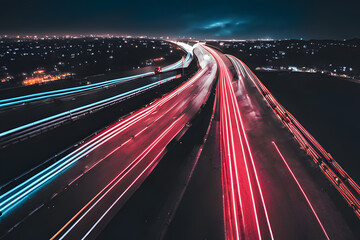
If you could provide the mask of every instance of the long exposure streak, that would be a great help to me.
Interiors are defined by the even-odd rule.
[[[235,93],[231,83],[231,77],[227,67],[222,59],[216,52],[209,48],[205,47],[216,59],[219,66],[220,108],[221,144],[222,154],[223,175],[224,187],[223,191],[231,190],[230,196],[224,191],[224,210],[226,235],[227,239],[240,239],[245,237],[263,239],[261,232],[257,207],[257,202],[255,199],[255,194],[260,194],[262,208],[264,212],[269,233],[271,239],[274,239],[266,207],[261,188],[251,150],[245,131]],[[248,204],[251,203],[252,208],[244,207],[244,203]],[[255,184],[252,179],[252,174],[254,174]],[[253,191],[257,188],[257,193]]]
[[[322,230],[324,234],[328,240],[330,239],[323,225],[320,220],[311,203],[303,189],[288,164],[284,157],[280,151],[277,145],[273,140],[272,143],[278,153],[289,171],[294,180],[299,188],[303,195],[310,207],[313,213],[316,218],[316,219],[320,225]]]

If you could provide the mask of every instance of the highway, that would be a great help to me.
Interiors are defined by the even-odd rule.
[[[188,67],[193,58],[192,48],[190,45],[185,49],[182,44],[181,46],[187,53],[184,62],[181,60],[171,65],[164,67],[161,76],[155,76],[153,71],[117,79],[104,81],[88,85],[38,93],[0,100],[0,114],[7,116],[0,119],[0,146],[4,147],[12,143],[40,133],[45,129],[57,126],[64,123],[64,121],[74,120],[96,111],[124,100],[139,94],[168,81],[178,77],[175,70]],[[31,102],[31,106],[23,106]],[[62,102],[68,102],[68,104],[59,104]]]
[[[226,56],[214,50],[207,48],[217,60],[219,66],[220,96],[220,125],[223,180],[225,232],[226,239],[356,239],[356,235],[349,229],[346,217],[341,211],[336,200],[323,189],[329,189],[327,180],[311,162],[311,155],[305,155],[300,150],[301,145],[294,141],[290,131],[285,130],[284,126],[256,86],[253,81],[254,76],[246,66],[239,60],[231,56]]]
[[[166,151],[166,146],[172,141],[176,141],[187,128],[187,124],[205,103],[209,96],[209,92],[214,83],[217,70],[216,62],[198,45],[195,51],[198,55],[207,55],[206,62],[201,64],[203,68],[185,83],[167,95],[157,101],[125,118],[101,132],[70,154],[36,175],[11,190],[0,196],[1,226],[0,232],[10,239],[25,236],[38,239],[52,237],[61,239],[88,238],[93,238],[110,218],[136,189],[153,169]],[[45,231],[33,231],[33,227],[44,223],[45,218],[55,215],[59,217],[54,218]],[[68,203],[71,198],[71,207]]]
[[[353,209],[358,218],[360,218],[360,188],[358,185],[337,162],[303,126],[297,121],[295,117],[284,108],[274,97],[255,75],[251,72],[249,68],[241,62],[243,68],[249,75],[251,79],[268,103],[273,109],[276,115],[293,135],[296,140],[312,159],[316,165],[318,165],[321,171],[339,192]]]
[[[100,94],[95,94],[94,98],[90,98],[88,95],[81,98],[77,95],[78,101],[75,102],[76,105],[81,104],[80,106],[31,122],[5,131],[0,133],[0,146],[5,146],[14,142],[17,142],[21,139],[39,134],[46,129],[52,128],[65,123],[68,121],[73,121],[88,114],[92,113],[140,94],[160,85],[180,77],[180,74],[172,73],[173,76],[162,79],[157,78],[154,82],[149,83],[148,79],[145,79],[141,82],[146,83],[139,87],[135,87],[128,91],[123,91],[116,89],[110,89],[113,93],[111,97],[103,98],[104,94],[106,95],[106,91],[104,91]],[[92,99],[97,98],[99,95],[103,99],[83,105],[80,100],[82,99],[87,102]],[[17,118],[21,121],[26,121],[27,119],[26,114],[25,117]],[[31,109],[33,116],[37,117],[33,109]],[[72,104],[67,104],[62,107],[67,107]],[[8,119],[13,116],[7,115]],[[40,110],[44,111],[44,106]],[[59,110],[57,107],[54,111]],[[120,86],[124,89],[124,86]]]
[[[188,179],[181,195],[187,196],[187,201],[197,195],[202,188],[214,189],[211,193],[204,190],[205,195],[215,197],[195,212],[206,212],[205,216],[191,218],[186,225],[171,226],[171,220],[175,214],[168,212],[170,238],[176,236],[200,237],[206,235],[210,238],[221,235],[227,239],[358,239],[359,195],[359,187],[341,167],[311,135],[272,95],[250,69],[240,60],[202,44],[196,44],[192,49],[200,65],[198,72],[179,87],[139,110],[125,117],[92,137],[70,153],[43,170],[0,196],[0,238],[7,239],[94,239],[147,178],[175,142],[181,142],[181,138],[189,128],[192,120],[208,102],[211,91],[216,83],[216,93],[213,111],[204,142],[196,156],[193,172],[198,161],[220,166],[219,173],[204,174],[210,167],[204,167],[201,174],[214,177],[207,183],[202,179],[201,184],[192,189],[192,197],[184,191],[193,179]],[[196,223],[183,231],[182,227],[211,216],[218,219],[208,219]],[[211,206],[222,204],[223,220],[219,219],[219,208]],[[208,226],[220,223],[224,226],[207,230]],[[221,182],[221,192],[216,190],[216,181]],[[170,205],[179,205],[177,198]],[[197,229],[193,226],[200,226],[199,232],[191,233]],[[188,45],[180,44],[185,49],[191,49]],[[198,199],[207,199],[204,195]],[[180,222],[187,221],[181,217]],[[202,203],[197,201],[197,207]]]
[[[31,94],[9,98],[4,99],[0,99],[0,109],[3,108],[12,106],[20,104],[25,104],[29,102],[37,101],[52,98],[80,93],[101,88],[107,87],[118,84],[125,81],[132,80],[143,77],[148,76],[154,75],[154,71],[149,71],[151,72],[147,72],[135,75],[105,81],[91,84],[83,86],[74,87],[43,92]],[[169,71],[189,66],[189,65],[193,58],[192,53],[192,48],[181,43],[179,46],[186,50],[187,53],[183,63],[182,59],[175,63],[170,65],[163,68],[163,71]]]

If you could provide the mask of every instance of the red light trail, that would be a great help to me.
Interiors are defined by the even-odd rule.
[[[360,188],[325,150],[287,110],[281,106],[259,79],[240,61],[224,55],[209,47],[200,45],[198,50],[206,52],[205,64],[194,76],[171,92],[141,109],[132,113],[88,140],[67,156],[63,162],[56,163],[48,174],[31,179],[31,185],[24,185],[6,194],[9,198],[8,202],[20,205],[18,200],[30,194],[32,190],[40,187],[59,173],[66,174],[65,170],[77,161],[81,171],[68,176],[63,189],[57,193],[70,195],[77,191],[87,197],[74,208],[67,212],[64,220],[51,231],[52,239],[82,239],[94,237],[105,224],[109,216],[123,205],[147,177],[165,154],[170,143],[179,140],[191,123],[193,118],[207,101],[218,72],[218,80],[214,105],[210,123],[214,117],[215,111],[219,110],[220,124],[215,127],[220,130],[220,157],[223,199],[222,197],[225,239],[276,239],[292,239],[291,237],[308,230],[307,236],[320,236],[316,239],[333,237],[333,232],[325,213],[313,200],[314,189],[296,179],[302,180],[299,169],[294,168],[290,159],[297,159],[298,155],[291,155],[292,149],[298,154],[298,145],[280,145],[280,141],[289,142],[289,133],[285,131],[283,137],[278,130],[286,126],[303,149],[308,153],[324,174],[354,209],[360,218],[359,201]],[[100,176],[92,186],[92,192],[88,194],[82,184],[87,184],[95,175]],[[236,70],[234,77],[228,67],[230,63],[229,58]],[[111,170],[108,174],[104,174],[106,163]],[[84,169],[79,160],[87,160]],[[257,133],[251,129],[256,121]],[[195,158],[200,158],[202,146]],[[205,134],[206,139],[210,129],[210,124]],[[253,117],[259,113],[259,121]],[[310,190],[308,198],[304,190]],[[266,191],[266,203],[262,188]],[[251,88],[257,93],[252,96]],[[273,123],[265,126],[262,122]],[[283,152],[279,148],[273,139],[278,143]],[[269,104],[273,112],[267,108]],[[328,231],[324,229],[323,221]],[[48,196],[44,194],[43,200]]]
[[[342,168],[332,157],[315,139],[295,118],[292,114],[287,111],[275,98],[259,79],[251,71],[242,61],[234,57],[238,61],[240,62],[251,80],[280,120],[289,130],[297,141],[319,167],[327,178],[340,193],[347,202],[353,209],[358,218],[360,218],[360,188],[356,183]]]
[[[83,219],[88,212],[96,206],[115,186],[131,172],[131,170],[135,168],[156,145],[173,129],[177,122],[181,120],[182,117],[180,117],[169,126],[156,140],[152,143],[136,158],[122,171],[107,185],[95,196],[91,200],[72,218],[50,239],[55,239],[64,230],[82,213],[84,214],[58,239],[63,239],[71,230],[75,225]],[[162,148],[154,159],[147,166],[118,198],[115,203],[119,201],[135,182],[143,175],[146,170],[151,167],[158,158],[163,152],[165,148]],[[89,231],[86,235],[91,231],[106,214],[110,208],[109,208]],[[92,204],[92,205],[85,213],[84,211]],[[114,204],[112,204],[111,207],[112,208]],[[97,199],[96,203],[94,201]],[[180,131],[179,130],[175,135]]]
[[[60,238],[72,238],[73,234],[79,234],[74,230],[80,228],[96,210],[100,206],[110,197],[120,188],[120,191],[110,206],[106,206],[105,211],[100,214],[94,221],[91,227],[86,229],[82,234],[83,239],[87,237],[91,233],[114,206],[128,195],[127,193],[133,191],[133,186],[138,184],[143,181],[156,165],[161,157],[166,151],[166,147],[172,139],[178,136],[186,124],[197,111],[209,96],[208,93],[215,79],[216,65],[214,61],[213,66],[204,68],[200,70],[189,80],[167,95],[148,106],[119,121],[120,122],[102,132],[97,136],[87,142],[86,144],[94,144],[100,139],[106,139],[94,147],[97,148],[126,128],[130,128],[135,124],[139,122],[144,123],[145,127],[139,130],[128,140],[122,143],[111,151],[98,161],[85,172],[74,180],[73,183],[88,171],[113,154],[126,144],[144,132],[152,123],[156,122],[161,118],[165,119],[166,115],[172,117],[173,121],[166,121],[166,128],[159,132],[159,135],[153,135],[153,141],[146,144],[143,150],[128,163],[125,168],[111,178],[108,183],[79,210],[51,239]],[[190,90],[198,92],[199,90],[201,94],[194,94],[194,99],[186,97]],[[190,104],[186,104],[190,99],[196,103]],[[165,109],[159,109],[165,104],[167,104]],[[192,110],[191,113],[184,110]],[[155,120],[153,114],[157,114]],[[84,147],[80,147],[78,152]],[[126,188],[122,189],[124,185]]]
[[[289,171],[294,180],[301,191],[301,192],[309,205],[313,213],[321,227],[321,228],[325,235],[328,240],[330,239],[325,229],[318,216],[309,200],[307,196],[297,179],[284,157],[280,151],[277,145],[273,140],[272,143]]]
[[[223,199],[225,222],[226,239],[241,239],[245,238],[254,239],[261,239],[265,238],[274,239],[271,226],[256,169],[251,150],[243,124],[241,114],[233,87],[231,82],[232,78],[226,65],[219,55],[211,48],[205,47],[215,58],[218,64],[219,73],[220,115],[220,126],[222,166],[224,199]],[[260,226],[260,216],[259,209],[263,209],[265,217],[265,221],[268,229],[266,233]]]

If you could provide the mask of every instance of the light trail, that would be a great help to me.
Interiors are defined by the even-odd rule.
[[[243,214],[242,202],[241,199],[240,186],[238,172],[237,162],[233,157],[232,159],[231,151],[235,151],[234,142],[232,131],[221,131],[226,137],[227,142],[230,142],[231,138],[231,150],[230,148],[230,144],[226,144],[226,148],[225,154],[226,158],[229,158],[229,169],[231,184],[232,194],[231,196],[232,200],[232,204],[233,218],[235,222],[236,238],[240,239],[241,234],[240,231],[239,220],[237,216]],[[219,65],[221,76],[219,73],[219,79],[221,79],[220,84],[220,89],[221,93],[220,100],[221,105],[222,109],[224,109],[224,113],[220,115],[223,125],[220,126],[227,130],[232,128],[232,124],[226,116],[230,116],[228,115],[229,109],[228,104],[224,108],[222,105],[224,105],[222,95],[224,95],[223,91],[223,86],[224,82],[222,80],[223,75],[222,74],[224,70]],[[236,182],[236,186],[238,195],[237,196],[235,192],[234,187],[233,172],[235,172]],[[234,198],[238,196],[238,200],[240,205],[240,214],[238,213],[237,208],[237,199]],[[245,221],[243,220],[242,222],[244,226],[243,227],[245,231]],[[227,102],[228,98],[225,98],[226,103]],[[231,166],[234,165],[234,169],[233,166]]]
[[[40,173],[39,174],[45,173],[50,169],[54,167],[56,171],[58,169],[57,165],[63,164],[61,163],[70,156],[74,157],[78,157],[79,155],[80,154],[76,152],[84,153],[80,157],[87,154],[89,152],[84,152],[80,150],[84,149],[87,150],[94,146],[99,143],[98,142],[92,143],[93,142],[106,134],[111,134],[113,130],[118,130],[114,132],[117,134],[123,130],[124,130],[129,126],[129,122],[131,125],[133,119],[139,116],[139,114],[135,114],[120,124],[111,128],[107,130],[103,133],[98,135],[87,143],[87,144],[83,145],[67,156],[62,159],[58,161],[47,169]],[[157,106],[162,102],[160,101],[159,103],[154,105],[146,111],[140,112],[142,118],[144,117],[150,114],[150,110],[154,111]],[[20,185],[16,187],[8,192],[0,196],[0,200],[10,194],[14,191],[15,191],[23,185],[21,183]],[[33,176],[35,177],[30,178],[27,182],[38,177],[38,175]],[[5,202],[0,202],[0,206],[1,208],[4,203]],[[122,127],[123,124],[126,128],[120,128],[118,127]],[[141,118],[138,118],[139,121]],[[100,145],[96,145],[96,147],[98,146]],[[0,211],[2,210],[4,209],[0,209]],[[111,138],[107,139],[110,140]],[[110,136],[112,135],[107,135]],[[71,157],[70,160],[72,159]]]
[[[57,238],[62,239],[66,237],[93,208],[97,206],[100,201],[109,194],[111,190],[117,186],[132,170],[140,164],[143,160],[154,148],[158,146],[158,143],[167,137],[166,143],[161,143],[165,146],[181,132],[183,123],[184,111],[181,111],[181,115],[166,129],[144,150],[123,170],[93,198],[54,235],[51,239]],[[116,204],[131,188],[146,171],[153,166],[155,162],[166,148],[159,145],[160,151],[156,156],[136,178],[120,195],[100,217],[82,238],[85,239]],[[167,102],[174,97],[179,95],[181,92],[190,87],[201,77],[207,75],[207,69],[202,69],[190,80],[161,100]],[[164,112],[159,118],[164,116],[168,112]],[[173,128],[175,132],[169,135]],[[66,231],[62,236],[61,233],[66,230]],[[208,93],[204,98],[208,98]]]
[[[87,169],[86,170],[86,171],[77,177],[68,184],[68,186],[69,186],[76,181],[81,177],[84,175],[99,164],[117,151],[122,147],[124,146],[131,141],[131,140],[139,135],[147,129],[148,129],[151,124],[159,120],[162,116],[161,116],[156,119],[150,124],[145,127],[140,131],[132,137],[130,138],[126,141],[121,144],[109,153],[108,154],[93,165]],[[165,115],[173,109],[173,107],[171,107],[163,114]]]
[[[135,168],[156,145],[158,143],[172,130],[178,121],[180,121],[183,115],[175,121],[152,143],[136,158],[122,171],[92,199],[68,222],[50,239],[55,239],[65,228],[71,224],[71,222],[75,220],[77,216],[79,216],[93,201],[94,203],[75,223],[58,239],[64,239],[68,233],[91,211],[113,188],[123,179],[131,172],[131,170]],[[153,164],[158,158],[162,153],[165,148],[162,148],[157,155],[126,189],[108,209],[102,215],[90,229],[87,233],[82,239],[86,237],[101,220],[110,210],[124,195],[131,187],[142,175],[147,169],[153,165]],[[94,202],[100,195],[103,195],[95,202]],[[182,129],[179,129],[174,136]]]
[[[143,119],[154,112],[157,108],[176,96],[182,91],[190,86],[200,77],[206,72],[206,69],[202,69],[191,79],[163,98],[159,100],[135,114],[113,126],[98,135],[76,150],[39,173],[4,194],[0,196],[0,211],[5,212],[13,206],[17,204],[19,201],[38,188],[52,179],[60,173],[69,167],[81,158],[111,139],[137,122]]]
[[[240,109],[238,105],[237,100],[234,89],[233,88],[231,84],[230,83],[229,89],[230,87],[232,91],[230,91],[232,98],[231,98],[236,112],[237,110],[237,115],[234,115],[240,119],[237,120],[239,120],[242,132],[242,136],[244,137],[247,149],[248,154],[249,152],[251,163],[253,168],[256,181],[261,199],[267,223],[270,235],[272,240],[274,240],[274,238],[272,230],[271,225],[266,206],[258,176],[252,152],[247,136],[241,114]],[[228,71],[227,70],[228,79],[230,79],[230,76]]]
[[[134,89],[124,93],[119,94],[115,96],[105,99],[89,104],[69,110],[49,117],[29,123],[9,130],[0,133],[0,138],[16,133],[23,131],[27,131],[29,128],[36,127],[44,127],[44,125],[51,124],[55,121],[61,121],[68,118],[70,113],[74,116],[81,114],[85,111],[95,110],[97,108],[107,105],[111,104],[115,101],[139,92],[150,89],[158,85],[160,81],[158,81],[135,89]],[[162,84],[166,82],[171,81],[177,77],[170,77],[165,79],[161,80]]]
[[[274,147],[280,156],[282,160],[286,166],[294,180],[302,193],[307,202],[318,222],[325,236],[328,240],[330,240],[330,239],[323,225],[318,216],[311,203],[303,189],[297,179],[293,172],[289,166],[283,155],[279,149],[277,145],[273,140],[272,143]]]
[[[305,128],[296,120],[294,116],[285,109],[275,98],[270,92],[242,61],[233,56],[229,56],[240,63],[252,82],[263,96],[265,100],[273,110],[279,119],[289,130],[300,145],[319,167],[327,178],[340,193],[347,202],[353,209],[357,217],[360,218],[360,188],[358,185],[325,150]]]
[[[248,181],[250,188],[251,198],[253,206],[255,218],[258,234],[259,239],[262,239],[260,231],[258,216],[252,187],[252,182],[250,178],[250,174],[249,169],[246,158],[247,158],[246,153],[242,139],[242,134],[244,133],[240,133],[239,118],[240,116],[240,125],[242,125],[240,112],[239,111],[239,107],[236,100],[234,101],[232,92],[233,93],[234,92],[231,83],[231,78],[229,74],[228,75],[227,66],[223,65],[225,73],[226,84],[224,86],[225,97],[227,105],[227,108],[229,108],[229,97],[231,101],[230,105],[234,108],[233,109],[232,115],[235,116],[236,128],[240,140],[240,144],[242,152],[243,160],[245,164],[246,173],[248,180]],[[235,149],[234,141],[232,141],[232,146],[234,154],[234,161],[237,162],[236,154]],[[234,128],[230,128],[230,131],[232,135],[232,129]],[[237,169],[236,167],[237,171],[238,173],[238,167]],[[225,116],[228,115],[227,113]],[[229,93],[230,97],[228,95]]]
[[[234,141],[233,128],[232,118],[233,114],[230,110],[228,99],[228,94],[226,86],[227,82],[225,78],[226,78],[224,71],[224,64],[217,54],[209,48],[205,47],[215,58],[217,62],[219,67],[220,97],[220,124],[221,128],[220,130],[222,138],[222,146],[224,146],[224,152],[223,156],[226,158],[221,161],[225,163],[224,164],[229,166],[229,172],[226,173],[225,177],[226,179],[226,175],[230,175],[230,188],[232,193],[230,197],[231,209],[227,211],[233,214],[229,217],[233,220],[228,223],[230,224],[224,227],[229,229],[225,231],[228,233],[227,238],[230,239],[241,239],[241,235],[240,230],[241,227],[239,221],[238,216],[242,216],[244,218],[244,213],[242,207],[238,211],[237,205],[242,205],[241,201],[241,197],[239,177],[238,173],[239,169],[237,165],[238,160],[236,159],[237,154]],[[243,219],[243,231],[245,231],[245,222],[247,219]],[[235,175],[236,183],[234,180],[233,171]],[[235,235],[233,232],[231,229],[235,229]],[[239,139],[239,136],[235,136]],[[237,194],[235,190],[235,189],[237,189]],[[227,181],[224,182],[227,184]],[[226,204],[223,206],[227,206]]]
[[[225,225],[225,229],[227,239],[241,239],[241,235],[246,236],[253,230],[249,226],[245,228],[246,221],[252,222],[248,219],[243,219],[242,235],[238,232],[240,228],[238,218],[238,214],[245,218],[244,211],[249,211],[249,209],[244,210],[242,206],[242,201],[251,201],[253,210],[251,214],[255,222],[256,239],[262,239],[260,228],[256,203],[253,189],[255,187],[251,180],[250,173],[250,167],[248,161],[251,163],[251,167],[256,181],[256,187],[260,196],[262,206],[265,216],[270,238],[274,239],[272,230],[266,206],[262,192],[251,150],[246,134],[240,111],[231,81],[231,77],[228,69],[222,59],[211,48],[205,47],[216,59],[219,65],[220,97],[221,105],[220,112],[221,132],[222,145],[224,152],[222,161],[225,169],[228,161],[229,169],[228,173],[224,172],[225,178],[223,186],[227,184],[226,175],[230,176],[230,187],[232,195],[230,200],[224,199],[224,214],[228,213],[233,214],[233,222]],[[246,188],[250,191],[251,199],[240,192],[240,182],[239,178],[246,178],[238,175],[242,168],[237,165],[240,161],[244,165],[247,182]],[[229,200],[231,203],[232,210],[227,210]],[[233,213],[238,209],[237,204],[241,205],[239,213]],[[235,192],[234,187],[235,183],[237,191],[237,197],[234,196]],[[233,170],[235,174],[236,181],[233,180]],[[238,152],[239,146],[241,147],[241,152]],[[235,233],[231,230],[235,228]],[[224,194],[225,198],[228,194]]]
[[[124,81],[131,80],[138,78],[152,75],[151,71],[150,73],[146,73],[127,77],[97,83],[84,86],[75,87],[45,92],[21,96],[12,98],[4,99],[0,100],[0,108],[14,105],[21,104],[34,101],[42,100],[48,98],[57,97],[87,91],[100,88],[107,86],[116,84],[120,83]]]
[[[73,87],[69,88],[50,91],[32,94],[26,95],[10,98],[4,99],[0,99],[0,108],[7,107],[19,104],[46,99],[47,98],[57,97],[67,95],[78,93],[91,90],[108,86],[120,83],[126,81],[147,76],[154,75],[153,71],[148,72],[131,76],[110,80],[105,81],[84,86]],[[190,63],[193,57],[193,56],[191,51],[193,47],[187,48],[182,47],[188,52],[184,61],[184,67],[188,67]],[[182,68],[183,64],[182,60],[163,68],[163,71],[169,71],[177,69]]]

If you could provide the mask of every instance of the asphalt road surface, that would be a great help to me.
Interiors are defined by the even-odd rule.
[[[255,175],[252,179],[252,186],[258,183],[258,192],[262,192],[263,198],[254,192],[255,206],[258,211],[259,231],[259,237],[267,239],[356,239],[356,234],[349,227],[348,216],[342,212],[342,206],[338,203],[339,196],[333,196],[333,190],[326,179],[308,156],[301,150],[299,145],[293,140],[293,136],[283,126],[251,80],[251,71],[238,59],[228,56],[235,69],[231,69],[234,76],[231,81],[242,119],[242,123],[247,136],[254,165],[253,170],[255,174],[257,170],[258,181]],[[247,226],[245,218],[243,224],[245,230]],[[228,61],[223,57],[224,61]]]
[[[203,105],[208,97],[215,80],[217,66],[214,60],[208,56],[208,60],[204,67],[188,81],[161,99],[149,106],[138,111],[95,136],[72,153],[19,186],[12,191],[0,196],[2,213],[1,220],[1,234],[5,234],[4,239],[11,239],[24,237],[38,239],[54,237],[59,239],[92,238],[97,235],[102,228],[146,178],[156,165],[166,151],[166,146],[172,141],[176,141],[186,127],[186,123],[191,120]],[[34,231],[35,227],[46,225],[41,231]],[[199,45],[199,54],[208,54]]]

